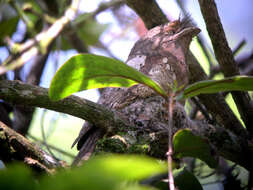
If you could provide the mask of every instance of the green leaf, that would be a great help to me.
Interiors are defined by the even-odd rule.
[[[192,97],[201,94],[207,94],[228,91],[253,91],[253,77],[247,76],[235,76],[233,77],[225,78],[221,80],[211,80],[201,81],[193,84],[187,87],[183,92],[183,93],[178,96],[177,99],[184,99]]]
[[[0,34],[0,46],[3,46],[4,44],[3,42],[4,38],[8,36],[11,37],[12,35],[16,30],[17,25],[19,20],[19,17],[13,17],[7,20],[2,20],[0,23],[0,29],[1,27]]]
[[[83,26],[81,26],[80,30],[78,32],[79,35],[86,45],[95,45],[99,40],[99,38],[104,31],[108,28],[108,24],[101,24],[94,20],[90,19],[88,20],[87,20]]]
[[[217,166],[217,162],[214,158],[214,155],[211,154],[211,148],[209,144],[204,140],[200,137],[195,135],[188,129],[184,129],[177,131],[173,137],[174,156],[177,158],[188,157],[192,157],[197,158],[205,162],[209,167],[214,168]]]
[[[99,39],[103,32],[107,29],[109,25],[107,24],[102,24],[93,19],[91,14],[89,13],[84,13],[77,17],[73,23],[73,27],[78,30],[77,31],[78,37],[80,38],[85,46],[93,45],[97,44],[98,41],[99,43]],[[59,37],[61,41],[61,48],[62,50],[66,50],[73,49],[72,45],[71,45],[67,39],[65,39],[64,35],[59,36]]]
[[[167,170],[166,164],[163,164],[154,159],[144,156],[122,155],[115,155],[111,154],[109,155],[97,156],[92,158],[86,162],[83,166],[66,171],[62,171],[52,177],[47,177],[42,180],[41,185],[41,189],[53,190],[58,189],[58,190],[81,189],[89,189],[96,190],[105,189],[109,190],[126,189],[130,189],[129,185],[132,184],[127,185],[127,182],[133,182],[140,179],[163,172]],[[135,189],[147,189],[135,186],[134,190]]]
[[[152,158],[145,156],[130,155],[126,155],[108,154],[110,155],[99,156],[92,159],[88,161],[85,165],[83,169],[84,170],[92,171],[95,168],[106,176],[109,175],[121,180],[138,180],[167,171],[167,165]]]
[[[129,87],[134,85],[140,83],[144,84],[155,90],[156,92],[165,97],[167,96],[165,92],[156,82],[152,80],[147,76],[120,61],[107,57],[89,54],[79,54],[69,59],[57,72],[54,77],[51,83],[49,91],[49,97],[54,101],[62,99],[76,92],[89,89],[109,87]]]
[[[184,168],[180,169],[175,171],[173,171],[173,173],[175,180],[175,185],[178,189],[183,190],[203,190],[203,189],[200,183],[196,177],[190,172]]]
[[[8,169],[4,169],[0,170],[0,189],[7,190],[18,190],[16,189],[23,190],[34,190],[36,185],[35,179],[33,177],[31,172],[29,168],[28,168],[23,165],[19,164],[14,164],[16,165],[12,165],[8,166]]]

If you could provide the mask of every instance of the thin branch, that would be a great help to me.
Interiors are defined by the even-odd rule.
[[[36,34],[34,26],[34,24],[29,17],[26,16],[26,14],[24,14],[24,12],[17,2],[14,0],[10,0],[9,3],[10,1],[10,6],[11,4],[14,9],[15,9],[19,16],[25,24],[29,33],[30,32],[31,32],[33,36],[34,35]]]
[[[47,49],[46,53],[42,55],[40,54],[37,55],[34,60],[30,68],[30,70],[25,79],[27,83],[35,85],[39,85],[41,80],[41,77],[47,61],[48,57],[53,46],[53,44],[51,44]]]
[[[199,103],[198,99],[195,97],[191,98],[191,99],[194,103],[204,116],[209,123],[215,124],[215,122],[209,115],[205,108],[203,108],[203,105]]]
[[[206,24],[207,30],[209,34],[213,47],[216,58],[220,66],[222,71],[226,77],[234,76],[236,75],[240,75],[239,69],[236,63],[232,52],[228,44],[222,24],[220,20],[217,8],[214,0],[199,0],[199,3],[202,14]],[[253,134],[253,107],[250,102],[250,98],[248,92],[231,92],[231,93],[236,104],[241,117],[250,133]]]
[[[99,4],[98,8],[92,13],[92,17],[94,18],[100,13],[108,9],[122,5],[125,3],[125,0],[112,0],[108,2],[103,2]]]
[[[239,43],[234,49],[232,52],[234,57],[235,56],[236,56],[246,44],[246,40],[244,38],[243,40],[239,42]]]
[[[64,34],[68,40],[71,45],[81,53],[86,53],[88,52],[88,48],[86,44],[84,44],[83,40],[81,40],[77,32],[77,28],[81,27],[87,20],[94,19],[100,13],[108,9],[118,6],[122,5],[125,2],[122,0],[112,0],[112,1],[100,3],[97,9],[89,14],[89,16],[87,16],[87,13],[86,13],[79,15],[78,19],[75,19],[79,21],[74,21],[72,25],[70,25],[66,28],[66,32]],[[116,58],[115,57],[106,47],[102,46],[102,43],[99,43],[98,45],[100,49],[102,47],[110,57]]]
[[[43,110],[43,111],[40,124],[41,131],[43,142],[43,143],[45,146],[48,152],[55,160],[59,160],[54,154],[51,150],[51,149],[47,143],[46,139],[47,139],[46,137],[44,123],[45,116],[46,110]]]
[[[172,157],[173,153],[173,143],[172,141],[173,137],[172,130],[174,125],[173,114],[175,100],[174,99],[174,93],[172,93],[169,98],[168,101],[168,111],[169,115],[168,122],[168,150],[167,154],[168,170],[168,175],[169,189],[171,190],[175,190],[175,187],[173,173],[173,169],[172,167],[173,161]]]
[[[0,75],[8,71],[22,66],[23,65],[32,58],[40,53],[40,52],[45,53],[45,52],[48,47],[63,30],[75,17],[76,15],[79,3],[79,0],[72,0],[72,4],[71,5],[65,12],[64,16],[63,16],[59,19],[50,27],[47,30],[43,31],[37,35],[36,35],[34,39],[29,40],[23,44],[19,45],[17,45],[18,52],[20,56],[19,56],[10,62],[4,62],[4,66],[0,66]],[[9,60],[9,58],[6,59]]]
[[[29,164],[31,160],[36,161],[36,165],[42,170],[48,172],[46,173],[51,173],[54,171],[53,168],[61,166],[58,162],[55,161],[52,157],[29,141],[24,137],[13,130],[0,121],[0,158],[5,162],[10,162],[14,160],[22,161],[28,164]]]
[[[34,108],[23,106],[14,106],[14,116],[13,129],[23,135],[26,135],[29,129],[32,119],[34,111]],[[48,49],[46,54],[42,55],[43,54],[39,54],[34,58],[29,72],[26,77],[25,81],[30,84],[37,85],[40,83],[41,76],[44,68],[45,67],[47,58],[48,58],[49,52],[51,50],[52,46],[52,44],[51,44]],[[15,71],[19,70],[20,69],[16,69]]]
[[[55,151],[56,151],[73,159],[73,158],[76,156],[59,148],[53,145],[49,144],[47,144],[47,146],[54,150]],[[44,141],[42,141],[35,137],[29,134],[28,133],[28,137],[32,139],[38,143],[42,145],[45,145]]]

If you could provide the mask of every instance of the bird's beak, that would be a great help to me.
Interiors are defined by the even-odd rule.
[[[198,35],[199,34],[201,30],[199,28],[195,27],[188,27],[184,29],[178,33],[173,36],[174,39],[179,39],[186,36],[193,38],[193,37]]]

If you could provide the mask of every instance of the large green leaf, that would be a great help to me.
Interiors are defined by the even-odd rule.
[[[53,178],[47,177],[41,182],[41,189],[54,190],[84,189],[100,190],[101,189],[113,190],[120,189],[145,189],[140,187],[134,186],[130,183],[128,184],[127,182],[131,182],[151,176],[167,170],[167,167],[165,163],[158,162],[157,160],[144,156],[122,155],[106,155],[94,157],[89,160],[81,167],[75,168],[71,170],[65,171],[60,172],[52,177]]]
[[[177,158],[188,157],[192,157],[197,158],[205,162],[209,167],[214,168],[217,166],[217,162],[211,152],[211,148],[209,144],[204,140],[200,137],[195,135],[188,129],[184,129],[177,131],[173,137],[174,156]]]
[[[88,161],[84,166],[83,170],[89,171],[91,172],[95,168],[106,176],[109,175],[113,176],[118,179],[123,180],[138,180],[167,171],[167,164],[146,156],[134,155],[126,155],[108,154],[110,155],[99,156],[95,158]]]
[[[200,94],[204,94],[215,93],[223,91],[253,91],[253,77],[247,76],[233,76],[235,77],[231,77],[220,80],[211,80],[201,81],[193,84],[184,89],[183,93],[178,96],[177,99],[183,99],[192,97]]]
[[[80,190],[84,189],[91,190],[99,190],[103,189],[110,190],[116,190],[120,189],[125,190],[153,190],[155,189],[147,186],[139,185],[137,181],[141,179],[167,171],[166,163],[159,162],[156,160],[147,156],[121,155],[109,154],[111,155],[96,156],[85,162],[83,166],[75,168],[63,170],[59,170],[53,175],[44,175],[44,177],[32,175],[31,168],[28,168],[23,165],[8,166],[6,169],[0,170],[0,190],[14,190],[18,189],[23,190],[67,190],[71,189]]]
[[[184,168],[181,168],[181,169],[173,171],[173,173],[175,180],[175,186],[180,190],[203,190],[203,189],[200,183],[196,177],[190,172]]]
[[[152,80],[147,76],[120,61],[107,57],[89,54],[79,54],[72,57],[58,70],[53,79],[50,86],[49,93],[50,98],[55,101],[62,99],[76,92],[89,89],[109,87],[129,87],[139,83],[145,84],[146,85],[153,89],[162,96],[166,97],[166,93],[156,82]]]

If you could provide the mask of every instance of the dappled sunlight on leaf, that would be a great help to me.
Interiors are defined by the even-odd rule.
[[[106,189],[110,190],[115,189],[132,189],[152,189],[147,187],[147,188],[127,182],[133,182],[140,179],[166,171],[167,168],[165,163],[160,163],[156,160],[145,156],[121,155],[109,154],[111,155],[96,156],[85,162],[83,166],[69,170],[60,172],[52,177],[45,177],[42,181],[42,189],[57,189],[61,190],[74,189],[91,189],[95,190]]]
[[[50,98],[55,101],[62,99],[76,92],[89,89],[109,87],[129,87],[134,85],[140,83],[144,84],[155,90],[156,92],[165,97],[167,96],[165,92],[156,82],[152,80],[147,76],[120,61],[107,57],[89,54],[79,54],[72,57],[58,70],[53,79],[50,86],[49,93]]]
[[[159,162],[157,160],[150,158],[146,156],[122,155],[106,155],[104,156],[96,157],[93,159],[89,160],[85,166],[83,167],[87,169],[87,170],[96,168],[99,170],[103,171],[104,173],[108,173],[108,175],[115,175],[115,177],[120,178],[123,180],[137,180],[166,171],[167,167],[165,163]]]

